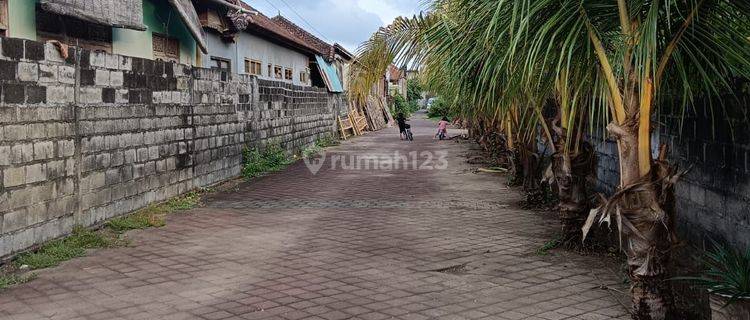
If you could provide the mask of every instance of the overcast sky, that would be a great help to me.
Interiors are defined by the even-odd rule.
[[[410,16],[420,12],[424,7],[424,0],[242,0],[270,17],[276,16],[280,10],[282,15],[329,43],[339,43],[354,53],[361,42],[366,40],[380,27],[390,24],[394,18],[401,15]]]

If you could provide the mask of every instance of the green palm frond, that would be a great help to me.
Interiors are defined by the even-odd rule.
[[[731,91],[731,77],[750,77],[750,5],[745,1],[715,0],[664,0],[656,1],[634,0],[624,1],[629,30],[624,30],[617,1],[605,0],[434,0],[428,13],[410,18],[398,18],[389,26],[378,31],[360,48],[357,63],[352,73],[353,95],[366,95],[377,81],[381,81],[388,64],[414,63],[420,67],[427,87],[458,107],[463,115],[469,117],[490,117],[505,113],[514,105],[532,110],[550,100],[555,101],[561,111],[560,123],[567,128],[566,141],[573,141],[575,131],[602,129],[612,119],[614,94],[625,102],[636,100],[643,81],[656,81],[655,103],[678,98],[685,107],[700,95],[719,95]],[[604,69],[592,43],[592,33],[601,41],[601,50],[612,68]],[[524,122],[518,130],[537,130],[523,126]]]

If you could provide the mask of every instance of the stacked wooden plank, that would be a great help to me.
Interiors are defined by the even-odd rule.
[[[387,107],[387,103],[385,102],[385,98],[381,97],[373,96],[368,96],[367,100],[363,107],[366,114],[367,119],[369,128],[374,131],[380,130],[386,128],[389,123],[393,123],[392,115],[390,113]]]
[[[346,117],[342,118],[340,115],[337,119],[341,136],[341,138],[345,140],[351,136],[359,136],[364,134],[368,126],[368,122],[365,116],[361,115],[355,108],[351,108]]]

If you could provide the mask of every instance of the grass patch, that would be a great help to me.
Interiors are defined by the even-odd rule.
[[[340,141],[336,140],[332,136],[328,135],[327,136],[317,139],[315,145],[321,148],[326,148],[328,147],[340,145]]]
[[[168,213],[179,211],[189,210],[196,207],[200,204],[202,199],[202,195],[206,193],[211,192],[211,190],[206,189],[198,191],[192,191],[182,196],[170,199],[166,204],[167,209]]]
[[[0,290],[13,286],[25,283],[31,281],[37,277],[37,275],[33,273],[25,275],[0,275]]]
[[[163,227],[166,223],[166,212],[161,211],[158,205],[154,205],[138,211],[135,213],[125,216],[113,219],[107,222],[106,226],[114,231],[122,233],[131,230],[137,230],[142,229]]]
[[[325,137],[317,139],[315,143],[302,151],[302,158],[305,159],[313,157],[319,154],[326,148],[333,146],[339,145],[341,143],[330,136],[325,136]]]
[[[173,198],[164,203],[152,205],[129,215],[113,219],[107,222],[106,225],[109,229],[120,233],[132,230],[138,230],[142,229],[163,227],[166,223],[166,216],[171,213],[179,211],[189,210],[199,205],[201,201],[203,193],[208,192],[206,189],[202,191],[192,191],[182,196]]]
[[[243,151],[243,168],[242,173],[245,178],[255,178],[271,172],[276,172],[282,170],[287,166],[293,162],[289,157],[284,149],[279,144],[273,144],[268,146],[262,151],[257,148],[248,148]]]
[[[62,262],[85,255],[88,249],[110,248],[127,245],[127,240],[121,239],[120,235],[125,231],[165,226],[167,214],[194,208],[201,203],[202,195],[210,190],[204,189],[185,194],[160,204],[152,205],[129,215],[113,219],[107,222],[102,230],[94,231],[81,227],[75,227],[71,235],[65,238],[48,242],[35,251],[21,254],[11,263],[6,266],[6,270],[0,270],[0,289],[34,280],[36,274],[18,275],[19,270],[27,268],[31,270],[37,270],[57,266]]]
[[[549,255],[549,251],[559,247],[562,244],[561,237],[558,236],[551,240],[547,242],[536,251],[536,255],[543,256]]]
[[[119,242],[119,240],[108,237],[101,233],[93,231],[80,227],[76,227],[73,231],[72,235],[66,238],[52,241],[44,244],[38,251],[22,254],[16,259],[15,264],[19,266],[27,265],[32,270],[47,268],[59,265],[60,263],[85,254],[87,249],[103,248],[117,246]]]
[[[323,148],[317,145],[312,145],[312,146],[305,148],[302,152],[302,157],[306,159],[309,158],[313,157],[319,154],[323,151]]]

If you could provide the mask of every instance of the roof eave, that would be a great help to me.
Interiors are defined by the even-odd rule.
[[[339,44],[337,43],[333,45],[337,53],[338,54],[348,61],[350,61],[354,60],[354,55],[347,50],[342,46]]]
[[[251,24],[245,31],[283,46],[287,48],[304,54],[310,56],[308,57],[313,57],[320,54],[318,51],[295,42],[282,35],[280,35],[274,31],[268,29],[256,24]]]

